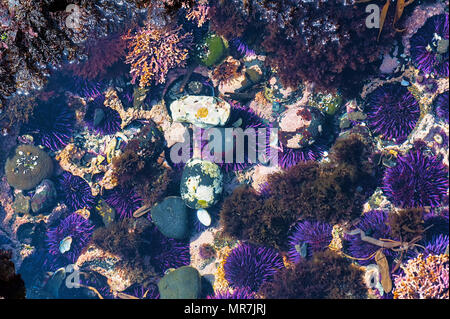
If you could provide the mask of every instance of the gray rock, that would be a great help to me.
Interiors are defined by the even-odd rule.
[[[153,207],[151,211],[151,216],[153,222],[165,237],[179,239],[186,239],[189,235],[189,225],[188,212],[184,202],[180,197],[171,196],[166,198],[160,203]]]
[[[196,299],[200,297],[201,291],[201,277],[197,269],[189,266],[184,266],[167,273],[158,283],[158,287],[160,294],[160,299]]]

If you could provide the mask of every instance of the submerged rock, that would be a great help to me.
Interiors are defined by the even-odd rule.
[[[30,197],[25,195],[21,193],[18,193],[15,197],[12,207],[15,213],[20,215],[27,214],[30,212]]]
[[[31,209],[34,214],[42,213],[43,211],[48,210],[54,206],[57,195],[56,190],[54,183],[51,180],[45,179],[39,185],[36,189],[35,193],[31,199]]]
[[[158,286],[160,294],[160,299],[196,299],[200,297],[201,291],[201,277],[199,273],[195,268],[188,266],[183,266],[166,274],[158,283]]]
[[[19,145],[16,149],[13,155],[8,158],[5,165],[5,174],[7,177],[8,184],[13,187],[20,190],[29,190],[34,188],[43,180],[50,177],[53,172],[53,162],[49,155],[41,149],[31,145]]]
[[[209,161],[194,158],[187,162],[181,178],[180,188],[181,198],[185,201],[186,205],[194,209],[207,208],[212,206],[218,202],[223,190],[223,176],[218,165]]]
[[[152,220],[162,234],[169,238],[184,239],[188,237],[189,233],[188,212],[183,200],[179,197],[171,196],[164,199],[163,201],[152,208],[151,213]]]
[[[283,114],[279,125],[280,127],[280,140],[282,144],[289,148],[297,149],[302,148],[311,144],[314,143],[315,139],[321,134],[324,123],[324,118],[319,110],[313,108],[301,107],[299,108],[292,108],[288,110]]]
[[[171,103],[170,108],[173,120],[177,122],[185,122],[190,123],[201,128],[206,128],[225,125],[230,115],[231,106],[227,102],[211,96],[200,96],[188,95],[177,100]]]

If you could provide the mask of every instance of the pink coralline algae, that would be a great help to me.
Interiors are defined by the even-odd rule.
[[[129,34],[124,37],[128,41],[128,47],[129,51],[126,59],[126,63],[131,65],[132,84],[139,78],[139,86],[144,87],[153,82],[158,83],[164,83],[166,75],[170,69],[177,67],[184,67],[188,56],[188,51],[192,42],[192,37],[190,33],[182,33],[181,28],[159,27],[153,25],[149,23],[147,26],[139,31],[134,35]]]
[[[401,266],[404,272],[402,275],[394,275],[395,281],[395,287],[393,294],[395,299],[449,299],[449,255],[430,255],[425,258],[423,254],[419,254],[416,258],[408,260],[407,264]]]

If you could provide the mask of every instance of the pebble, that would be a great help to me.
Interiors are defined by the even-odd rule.
[[[197,209],[197,217],[200,222],[201,223],[205,226],[210,226],[212,221],[210,216],[207,210],[203,209],[199,209],[198,211]]]

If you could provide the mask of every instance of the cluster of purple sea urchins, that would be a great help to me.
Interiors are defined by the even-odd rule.
[[[393,13],[389,11],[378,43],[377,41],[378,29],[368,29],[365,23],[367,16],[364,5],[359,5],[354,1],[296,1],[282,0],[270,1],[214,0],[209,13],[211,20],[211,28],[217,33],[224,36],[230,41],[236,38],[250,38],[253,46],[260,46],[268,54],[267,63],[271,66],[278,69],[278,73],[284,85],[295,87],[302,81],[314,81],[319,88],[327,90],[338,87],[347,89],[352,87],[364,76],[376,71],[376,65],[383,48],[389,45],[393,36],[392,19]]]
[[[94,226],[90,222],[89,220],[76,213],[73,213],[61,221],[60,224],[49,229],[47,233],[47,240],[50,254],[54,256],[56,260],[66,260],[66,263],[75,262],[89,241],[92,235]]]
[[[426,155],[420,150],[413,149],[406,154],[398,157],[396,165],[387,169],[384,174],[382,189],[389,200],[397,207],[404,208],[421,207],[425,207],[429,206],[434,207],[441,205],[448,191],[448,169],[436,156]]]
[[[394,140],[398,143],[402,143],[415,127],[420,115],[420,107],[418,102],[408,89],[399,83],[388,83],[376,89],[368,95],[365,102],[366,106],[367,118],[368,126],[372,129],[374,133],[390,140]]]
[[[224,265],[225,278],[229,283],[231,287],[246,288],[252,291],[257,291],[261,284],[271,280],[276,270],[284,267],[283,260],[280,254],[275,249],[266,247],[258,246],[251,244],[243,243],[234,248],[228,256]]]
[[[449,17],[448,13],[438,15],[435,15],[429,18],[425,23],[410,39],[410,49],[412,61],[417,67],[420,70],[427,75],[431,74],[436,76],[449,77],[449,49],[448,45],[449,37]]]

